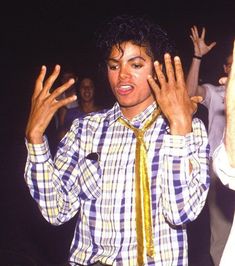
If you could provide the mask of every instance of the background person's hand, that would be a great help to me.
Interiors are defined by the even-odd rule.
[[[216,42],[212,42],[211,44],[207,45],[205,42],[205,37],[206,31],[204,27],[202,28],[202,32],[200,36],[198,30],[196,26],[193,26],[191,29],[191,33],[190,37],[193,43],[194,47],[194,55],[197,56],[201,57],[207,54],[216,44]]]

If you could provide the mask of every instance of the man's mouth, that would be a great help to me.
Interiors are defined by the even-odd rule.
[[[89,97],[90,95],[90,93],[88,92],[86,92],[84,93],[85,97]]]
[[[125,85],[121,85],[117,87],[117,92],[120,94],[127,94],[131,92],[134,88],[134,86],[132,85],[127,84]]]

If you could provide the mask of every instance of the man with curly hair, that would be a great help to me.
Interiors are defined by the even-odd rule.
[[[26,130],[26,142],[28,153],[25,171],[25,178],[32,196],[37,202],[44,217],[52,224],[59,225],[69,220],[79,211],[77,222],[70,250],[69,265],[188,265],[186,224],[195,219],[203,208],[209,187],[208,164],[208,144],[206,131],[201,121],[193,117],[199,98],[190,99],[187,92],[180,58],[176,56],[171,60],[171,47],[168,36],[160,27],[144,17],[118,16],[106,23],[102,30],[97,35],[97,45],[111,89],[117,101],[112,108],[102,113],[93,113],[81,118],[75,119],[69,131],[61,141],[54,159],[52,161],[46,137],[44,133],[54,113],[61,107],[75,100],[74,96],[58,101],[58,96],[71,86],[75,80],[70,80],[50,93],[50,89],[61,71],[58,64],[46,80],[46,67],[42,66],[41,71],[36,81],[29,118]]]

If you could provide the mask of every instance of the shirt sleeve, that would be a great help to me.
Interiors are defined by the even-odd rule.
[[[208,108],[210,106],[213,90],[214,92],[214,86],[212,84],[204,83],[206,84],[202,84],[201,86],[205,91],[205,97],[201,103],[206,107]]]
[[[220,179],[223,184],[233,190],[235,190],[235,168],[231,167],[229,163],[228,157],[226,151],[224,143],[221,143],[214,152],[213,155],[213,168],[215,172]]]
[[[210,182],[208,171],[209,167],[209,150],[207,134],[203,123],[197,118],[195,118],[192,125],[193,131],[185,136],[166,135],[164,138],[163,145],[164,146],[162,150],[163,154],[162,181],[161,179],[162,187],[162,192],[163,209],[164,215],[168,221],[170,223],[174,225],[180,225],[196,219],[205,204]]]
[[[55,225],[59,225],[65,222],[71,218],[77,213],[80,203],[78,197],[80,190],[77,178],[78,174],[77,165],[77,148],[74,136],[75,133],[71,130],[62,141],[62,142],[53,162],[50,152],[48,143],[45,136],[43,144],[31,144],[26,141],[26,145],[28,153],[25,169],[25,180],[29,188],[31,194],[38,204],[42,214],[46,220]]]

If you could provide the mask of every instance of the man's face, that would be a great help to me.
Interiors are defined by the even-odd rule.
[[[92,80],[88,78],[84,78],[86,79],[83,79],[80,85],[80,93],[81,99],[84,103],[85,102],[93,101],[94,95],[94,85]]]
[[[123,50],[123,54],[115,45],[112,49],[107,63],[108,77],[111,88],[115,96],[121,107],[122,112],[126,117],[130,119],[144,110],[154,101],[152,91],[148,83],[147,78],[149,74],[153,75],[153,64],[152,60],[150,56],[146,54],[146,48],[135,45],[130,42],[126,42],[121,45],[121,47]]]

